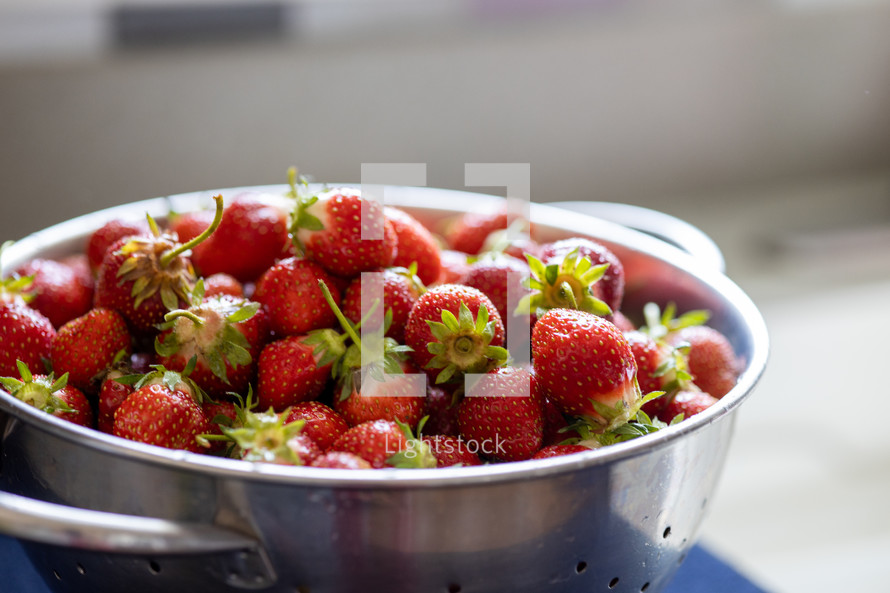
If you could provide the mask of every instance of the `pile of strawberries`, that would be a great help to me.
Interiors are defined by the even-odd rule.
[[[91,235],[82,252],[60,260],[37,259],[5,274],[0,286],[0,383],[9,394],[60,418],[124,438],[158,446],[264,462],[341,468],[440,467],[514,461],[575,453],[644,435],[702,411],[728,392],[738,380],[739,364],[728,339],[708,326],[704,310],[677,315],[670,303],[647,305],[636,326],[621,312],[625,271],[615,254],[592,238],[576,237],[539,245],[531,235],[505,231],[523,226],[502,211],[463,214],[442,228],[428,229],[408,213],[362,197],[358,189],[337,188],[314,192],[292,172],[288,201],[245,192],[226,203],[217,195],[214,210],[170,214],[163,229],[151,217],[144,221],[110,220]],[[531,360],[522,362],[506,349],[508,331],[530,328]]]

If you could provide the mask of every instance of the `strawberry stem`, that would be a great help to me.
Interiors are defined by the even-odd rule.
[[[323,280],[318,281],[319,286],[323,293],[325,299],[346,333],[355,344],[361,347],[361,339],[355,331],[353,327],[336,304],[334,301],[329,289]]]
[[[560,286],[559,291],[560,296],[563,301],[568,303],[568,308],[573,309],[578,309],[577,302],[575,298],[574,292],[571,286],[567,281],[563,281]]]
[[[216,230],[220,223],[222,218],[224,207],[223,198],[220,194],[213,197],[216,207],[214,218],[210,225],[201,233],[189,241],[165,252],[160,258],[159,264],[162,268],[166,267],[179,255],[193,248],[205,240]]]
[[[168,313],[164,316],[165,321],[169,322],[179,318],[184,317],[190,320],[198,326],[204,326],[205,320],[190,310],[182,309],[178,309]]]

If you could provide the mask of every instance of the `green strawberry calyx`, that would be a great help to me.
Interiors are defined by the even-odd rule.
[[[197,355],[190,358],[184,369],[180,372],[167,369],[162,365],[150,365],[153,370],[143,374],[133,374],[117,377],[115,381],[127,385],[132,385],[135,391],[149,384],[158,384],[162,385],[172,392],[179,391],[189,395],[199,405],[212,400],[202,388],[189,377],[197,363]]]
[[[414,469],[425,469],[437,467],[437,460],[429,443],[415,436],[410,426],[396,418],[395,422],[406,437],[406,447],[392,455],[386,460],[386,465],[397,468]],[[423,427],[428,419],[427,415],[419,421],[417,429],[418,435],[422,434]]]
[[[325,229],[324,225],[320,219],[309,210],[319,201],[319,196],[309,192],[308,182],[306,178],[298,174],[296,167],[289,167],[288,172],[288,182],[291,190],[286,195],[295,201],[294,209],[292,213],[289,230],[292,243],[299,256],[305,253],[305,246],[299,237],[301,230],[312,231],[320,231]]]
[[[134,237],[121,246],[119,253],[128,256],[120,265],[117,274],[119,283],[132,282],[131,292],[134,306],[136,309],[146,300],[159,293],[164,306],[169,310],[176,310],[181,302],[190,302],[190,294],[194,288],[195,274],[189,258],[179,257],[205,240],[214,232],[221,222],[224,207],[222,194],[213,197],[216,205],[214,218],[208,228],[186,243],[181,243],[172,235],[161,233],[153,219],[149,218],[149,223],[152,229],[153,237]]]
[[[644,404],[665,395],[665,391],[653,391],[641,397],[637,403],[629,407],[621,400],[613,408],[597,402],[594,403],[595,410],[609,423],[603,425],[600,420],[587,417],[578,417],[576,421],[560,430],[565,432],[576,431],[580,437],[567,439],[559,444],[579,444],[592,448],[596,448],[626,441],[656,432],[682,420],[682,415],[674,418],[669,424],[655,418],[651,418],[641,409]]]
[[[710,317],[710,311],[702,309],[688,311],[679,316],[676,315],[677,308],[675,303],[671,302],[666,305],[663,312],[655,302],[647,302],[642,309],[646,325],[640,328],[640,331],[649,335],[656,340],[663,339],[669,334],[687,327],[698,326],[706,324]]]
[[[244,410],[241,425],[237,427],[221,426],[222,433],[234,442],[240,450],[240,457],[248,461],[295,465],[303,465],[298,453],[289,443],[295,437],[300,435],[305,423],[304,418],[285,424],[287,413],[276,413],[271,407],[267,412],[261,413]]]
[[[509,353],[505,348],[491,345],[495,330],[495,323],[489,320],[488,308],[480,305],[475,319],[466,304],[461,300],[457,317],[447,309],[441,311],[441,322],[429,320],[426,321],[434,338],[427,346],[428,351],[435,356],[427,363],[426,368],[441,369],[434,381],[438,384],[460,379],[467,373],[483,373],[506,364],[509,358]]]
[[[72,408],[56,394],[67,385],[68,372],[56,379],[53,374],[34,376],[25,362],[17,360],[17,368],[21,378],[7,377],[0,378],[0,385],[14,397],[36,408],[51,414],[58,412],[73,412]]]
[[[521,299],[514,314],[523,315],[533,313],[540,317],[548,310],[556,308],[576,309],[602,316],[612,314],[611,308],[603,301],[593,295],[592,286],[602,278],[610,264],[605,263],[594,266],[589,257],[581,256],[577,248],[567,254],[561,261],[546,264],[532,254],[525,254],[531,273],[524,285],[532,291]]]
[[[316,346],[314,353],[318,358],[317,365],[332,364],[332,377],[341,385],[340,396],[341,401],[347,399],[354,390],[359,392],[362,373],[368,372],[377,382],[384,382],[387,375],[403,375],[401,364],[412,349],[385,335],[391,323],[393,313],[389,309],[384,316],[384,324],[382,332],[373,332],[365,335],[363,341],[359,334],[361,326],[374,312],[381,303],[375,302],[371,308],[357,324],[349,320],[337,305],[329,289],[323,280],[319,280],[318,284],[327,303],[335,315],[343,330],[342,335],[330,329],[311,332],[306,340],[307,344]],[[346,347],[346,341],[352,342]]]
[[[237,329],[236,325],[252,318],[258,311],[260,304],[243,299],[239,302],[220,298],[215,298],[192,306],[187,309],[178,309],[168,312],[165,316],[165,322],[157,326],[160,331],[173,330],[169,333],[160,335],[155,338],[155,351],[161,356],[168,357],[182,352],[187,357],[195,356],[205,361],[213,374],[227,383],[226,361],[234,367],[251,364],[250,345],[246,337]]]

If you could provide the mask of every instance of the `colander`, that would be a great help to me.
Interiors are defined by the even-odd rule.
[[[736,387],[713,407],[681,423],[645,437],[585,453],[543,460],[450,469],[353,471],[267,465],[161,449],[74,426],[0,393],[2,444],[0,452],[0,531],[20,538],[29,557],[52,591],[102,593],[173,591],[309,593],[641,592],[656,593],[665,587],[692,546],[714,494],[732,436],[736,409],[751,393],[767,360],[768,338],[763,319],[752,301],[709,260],[703,262],[666,241],[601,219],[540,204],[531,204],[530,214],[541,242],[580,234],[596,238],[615,251],[627,270],[624,312],[639,312],[647,301],[675,302],[680,310],[705,307],[713,313],[709,323],[727,335],[745,365]],[[37,256],[57,257],[82,249],[90,232],[112,217],[141,218],[147,212],[162,221],[170,210],[185,211],[203,205],[217,192],[229,197],[246,190],[283,195],[284,186],[263,186],[187,194],[129,204],[69,220],[21,240],[4,253],[4,270]],[[386,187],[386,204],[404,208],[429,225],[459,213],[492,207],[499,198],[466,192],[428,188]]]

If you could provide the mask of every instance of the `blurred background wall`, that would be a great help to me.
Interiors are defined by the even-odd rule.
[[[282,182],[291,163],[322,181],[357,181],[361,162],[427,162],[429,185],[463,187],[464,162],[530,162],[533,200],[595,199],[690,210],[720,208],[715,192],[733,188],[856,175],[890,168],[890,3],[883,1],[824,1],[784,0],[695,2],[615,1],[502,2],[495,0],[418,3],[384,1],[251,3],[67,0],[6,0],[0,12],[0,238],[15,238],[51,223],[104,206],[166,194],[228,186]]]

